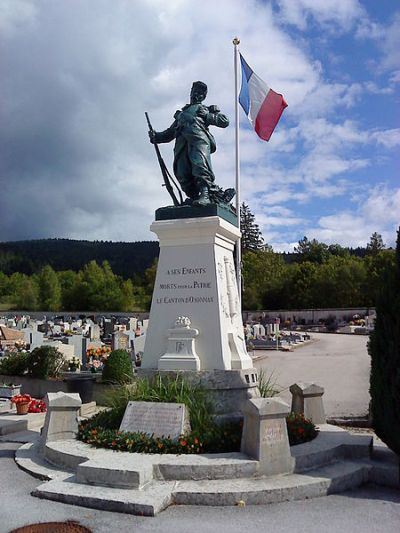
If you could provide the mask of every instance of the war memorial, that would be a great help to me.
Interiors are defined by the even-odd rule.
[[[82,506],[125,513],[153,516],[172,504],[223,506],[253,504],[305,499],[342,491],[379,478],[379,468],[371,458],[372,436],[351,434],[337,427],[326,424],[323,402],[324,389],[314,383],[297,382],[291,386],[292,406],[278,397],[261,398],[258,388],[258,375],[245,344],[234,256],[240,233],[237,222],[237,213],[231,204],[235,191],[217,186],[211,163],[211,155],[217,148],[209,127],[227,128],[229,120],[215,105],[203,105],[208,90],[204,82],[194,82],[190,94],[190,103],[175,113],[172,126],[159,133],[150,128],[149,136],[160,160],[158,144],[174,141],[174,178],[160,165],[174,205],[157,209],[151,228],[160,241],[160,255],[142,364],[137,378],[150,378],[155,375],[180,376],[205,388],[214,402],[214,417],[220,421],[240,421],[244,424],[239,452],[192,454],[133,453],[93,447],[75,439],[82,403],[79,394],[58,392],[47,394],[48,409],[40,440],[20,447],[16,454],[17,465],[45,481],[32,494],[37,497]],[[178,439],[190,433],[190,415],[185,404],[134,402],[127,404],[120,430]],[[304,415],[319,427],[318,435],[312,441],[294,446],[289,445],[286,417],[292,411]]]

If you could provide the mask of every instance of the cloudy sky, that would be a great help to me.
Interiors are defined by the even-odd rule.
[[[170,203],[161,179],[153,148],[148,142],[144,111],[149,111],[155,129],[162,130],[171,124],[174,111],[187,103],[191,82],[203,79],[209,86],[207,105],[216,104],[231,118],[231,126],[225,130],[214,129],[218,147],[213,163],[218,183],[225,187],[234,186],[234,83],[232,38],[237,35],[241,40],[240,50],[254,71],[275,91],[283,93],[289,105],[269,143],[259,140],[241,111],[241,146],[242,198],[255,214],[266,241],[277,250],[290,250],[303,235],[329,243],[354,246],[365,245],[374,231],[381,233],[387,245],[393,245],[400,218],[399,144],[400,6],[397,0],[326,0],[154,0],[0,0],[0,241],[55,237],[79,239],[126,241],[156,239],[149,229],[156,208]],[[172,144],[161,146],[166,162],[171,163]]]

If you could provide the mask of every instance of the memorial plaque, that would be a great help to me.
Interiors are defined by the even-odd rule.
[[[137,401],[130,401],[127,406],[120,427],[120,431],[139,432],[151,435],[152,434],[156,437],[168,437],[173,440],[177,439],[180,435],[190,432],[189,414],[185,405],[180,403],[164,403]]]

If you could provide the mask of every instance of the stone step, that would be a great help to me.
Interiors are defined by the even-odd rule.
[[[296,474],[246,479],[211,481],[207,482],[201,481],[197,482],[187,481],[178,482],[173,494],[173,499],[175,504],[198,505],[227,506],[237,505],[239,501],[251,505],[259,504],[276,503],[284,501],[301,500],[344,491],[348,489],[357,487],[364,483],[368,482],[370,466],[361,462],[342,461],[312,471],[307,474]]]
[[[121,488],[111,488],[77,483],[75,477],[73,476],[64,480],[54,480],[43,484],[37,487],[32,493],[32,495],[43,499],[108,511],[125,513],[143,516],[154,516],[161,511],[173,503],[172,498],[172,493],[174,486],[174,482],[158,482],[152,485],[145,490],[129,490]]]
[[[79,441],[58,441],[45,444],[45,457],[49,462],[60,467],[74,470],[79,468],[79,482],[94,483],[95,475],[100,479],[102,484],[107,485],[129,486],[135,488],[147,483],[147,474],[142,470],[152,468],[154,479],[167,480],[181,480],[224,479],[250,477],[257,474],[258,462],[241,453],[188,455],[124,453],[105,449],[95,449]],[[368,458],[370,451],[371,437],[367,435],[351,435],[347,432],[334,426],[321,426],[321,430],[317,438],[310,442],[291,448],[291,453],[295,460],[295,472],[300,473],[326,465],[338,460]]]
[[[299,473],[327,465],[335,461],[346,459],[356,459],[369,458],[371,453],[373,439],[371,435],[351,434],[341,428],[330,425],[321,425],[319,434],[316,439],[298,446],[291,446],[291,454],[295,460],[295,472]]]
[[[183,455],[179,456],[167,455],[160,457],[159,461],[154,466],[154,477],[157,479],[172,480],[208,480],[229,479],[244,478],[251,477],[257,473],[259,462],[241,453],[221,453],[219,454]]]
[[[42,427],[44,423],[45,413],[29,413],[25,415],[17,415],[15,411],[12,410],[1,414],[0,419],[0,435],[5,435],[18,432],[30,430],[38,430]]]
[[[226,506],[236,505],[242,503],[249,505],[274,503],[312,498],[338,492],[357,487],[368,481],[371,466],[364,462],[343,461],[303,474],[282,475],[262,478],[243,478],[218,480],[186,481],[154,481],[141,490],[131,490],[90,485],[78,483],[74,475],[63,480],[54,480],[38,486],[32,495],[46,499],[103,510],[149,516],[153,516],[171,504]]]
[[[134,461],[128,456],[120,454],[113,457],[112,464],[105,464],[99,460],[90,460],[78,465],[76,472],[76,479],[78,483],[86,484],[101,485],[111,487],[137,489],[142,488],[153,480],[153,469],[152,464],[143,462],[140,465],[138,460]]]
[[[77,467],[76,474],[78,483],[98,484],[113,487],[138,489],[143,487],[154,479],[163,480],[198,480],[221,479],[232,479],[252,476],[257,472],[258,462],[249,458],[243,454],[185,455],[177,456],[171,455],[145,456],[138,454],[127,454],[109,451],[105,454],[98,454],[97,458],[82,462]],[[108,454],[109,460],[105,459]]]

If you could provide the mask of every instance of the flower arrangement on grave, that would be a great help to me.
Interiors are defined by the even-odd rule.
[[[28,412],[31,413],[42,413],[47,411],[47,407],[45,402],[43,401],[45,400],[32,399],[30,403],[29,402]]]
[[[96,348],[87,348],[86,353],[87,360],[86,367],[93,372],[97,372],[102,370],[105,362],[108,358],[108,357],[111,352],[111,347],[104,346]]]
[[[14,403],[16,407],[17,413],[19,415],[23,415],[27,414],[29,409],[29,405],[32,400],[32,397],[28,394],[18,394],[11,397],[11,403]]]
[[[32,397],[28,394],[19,394],[12,396],[12,397],[10,401],[15,404],[17,405],[18,404],[30,403],[32,401]]]

